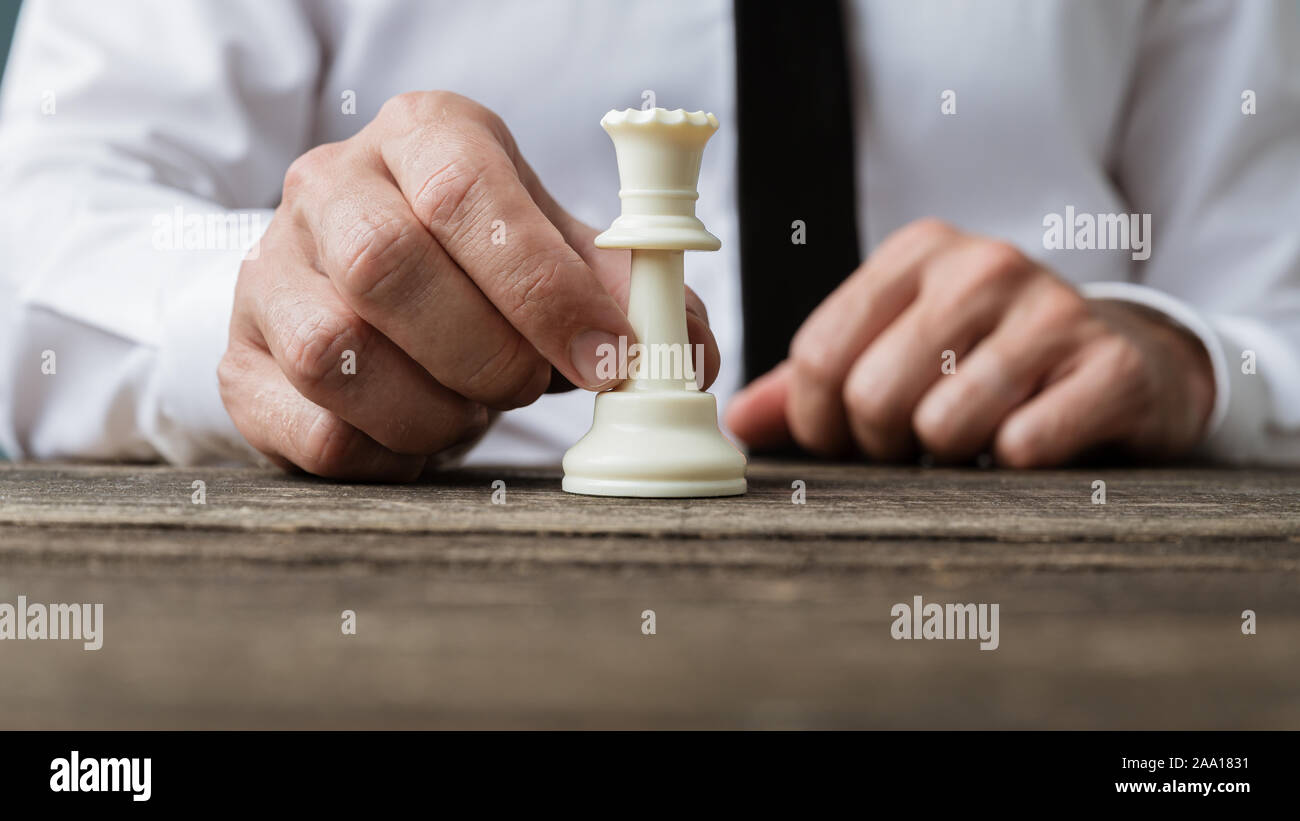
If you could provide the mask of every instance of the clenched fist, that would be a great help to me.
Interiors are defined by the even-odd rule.
[[[605,388],[597,370],[599,345],[635,337],[625,315],[629,253],[594,249],[595,230],[568,215],[544,190],[499,117],[468,99],[441,91],[396,96],[356,137],[318,147],[301,156],[286,173],[282,200],[254,258],[246,259],[239,274],[228,349],[218,370],[223,400],[237,428],[251,444],[279,464],[330,477],[403,481],[417,477],[431,459],[473,441],[485,430],[493,412],[530,404],[553,385]],[[687,292],[688,326],[692,343],[703,345],[706,382],[717,376],[718,351],[699,298]]]
[[[899,460],[921,448],[943,460],[962,460],[990,450],[1001,463],[1015,467],[1056,466],[1095,446],[1116,445],[1143,457],[1169,457],[1190,449],[1201,437],[1215,397],[1210,359],[1198,339],[1142,308],[1124,303],[1087,300],[1068,284],[1005,243],[963,233],[935,220],[922,220],[898,230],[806,320],[792,342],[789,358],[738,395],[728,410],[727,422],[738,436],[755,447],[775,446],[791,438],[809,451],[838,456],[856,451],[878,460]]]

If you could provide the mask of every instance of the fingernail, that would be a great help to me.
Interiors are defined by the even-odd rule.
[[[570,345],[571,363],[583,382],[582,386],[592,390],[599,389],[617,380],[619,372],[619,338],[613,334],[597,330],[586,330],[575,335]]]

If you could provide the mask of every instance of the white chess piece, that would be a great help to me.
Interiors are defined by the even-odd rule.
[[[745,494],[745,458],[719,431],[715,397],[699,389],[692,367],[685,311],[683,267],[684,250],[717,250],[721,244],[695,216],[696,189],[704,145],[719,126],[713,114],[659,109],[610,111],[600,122],[614,142],[619,169],[622,215],[594,241],[598,247],[632,249],[628,317],[644,350],[629,362],[629,377],[613,389],[596,395],[593,428],[565,454],[563,489],[578,494],[641,497],[695,497]]]

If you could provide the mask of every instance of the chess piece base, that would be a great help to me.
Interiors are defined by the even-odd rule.
[[[745,475],[746,459],[718,429],[716,399],[710,394],[692,390],[670,391],[615,390],[597,394],[592,430],[565,454],[563,490],[576,494],[630,497],[712,497],[744,494],[747,490]]]

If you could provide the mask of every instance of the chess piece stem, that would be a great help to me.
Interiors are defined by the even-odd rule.
[[[641,365],[616,390],[697,390],[685,314],[684,252],[633,249],[631,253],[631,263],[628,317],[643,348]]]

